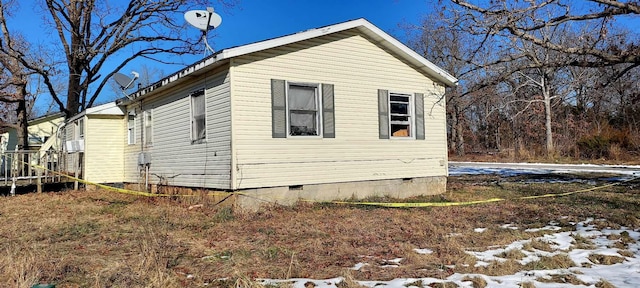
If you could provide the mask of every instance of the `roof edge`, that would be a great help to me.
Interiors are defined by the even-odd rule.
[[[300,32],[231,48],[224,49],[215,53],[204,59],[196,62],[158,81],[131,94],[133,99],[122,99],[116,100],[116,105],[127,105],[135,100],[151,93],[156,90],[205,68],[222,62],[232,58],[285,45],[351,29],[359,29],[370,37],[381,39],[381,44],[389,48],[394,52],[399,54],[425,73],[433,77],[439,81],[450,87],[457,86],[458,79],[420,55],[364,18],[360,18],[323,27],[315,28]]]

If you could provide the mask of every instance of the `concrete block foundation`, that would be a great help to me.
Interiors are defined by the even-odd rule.
[[[345,200],[348,199],[362,199],[370,197],[388,197],[401,199],[410,197],[428,195],[435,195],[445,193],[447,180],[446,176],[434,176],[430,177],[381,180],[335,183],[304,185],[250,189],[236,191],[243,195],[237,195],[235,202],[236,209],[254,211],[258,210],[260,206],[276,204],[287,205],[292,205],[301,200],[308,200],[321,202]]]

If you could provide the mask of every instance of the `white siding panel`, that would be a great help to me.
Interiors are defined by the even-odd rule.
[[[139,108],[134,106],[135,107],[127,107],[128,111],[131,111],[135,113],[134,120],[134,128],[135,140],[136,140],[134,144],[128,144],[128,133],[122,136],[124,140],[124,182],[136,182],[140,181],[140,176],[137,164],[137,160],[138,154],[141,150],[141,135],[142,129],[141,125],[142,113]],[[124,127],[128,127],[128,115],[126,112],[124,117],[123,122]]]
[[[233,184],[236,189],[262,187],[419,177],[447,175],[446,164],[447,157],[444,101],[440,99],[444,89],[429,78],[357,33],[346,31],[236,58],[232,66],[233,122],[236,180]],[[307,138],[271,139],[271,110],[270,79],[280,79],[297,82],[335,84],[335,139]],[[424,93],[425,125],[425,140],[399,139],[378,139],[377,89],[385,89],[392,92],[411,93]]]
[[[85,157],[84,161],[85,165],[85,180],[97,183],[112,183],[123,182],[124,172],[123,173],[124,158],[123,154],[126,137],[122,134],[126,132],[123,120],[123,116],[108,116],[104,117],[88,116],[85,125]]]
[[[165,179],[164,184],[192,187],[203,187],[221,189],[230,189],[230,172],[231,146],[229,74],[225,71],[214,75],[210,74],[206,77],[199,77],[197,81],[190,81],[145,101],[142,105],[142,110],[153,109],[153,144],[149,146],[140,146],[140,132],[136,131],[138,144],[130,145],[126,159],[127,182],[144,182],[140,177],[140,168],[137,164],[138,154],[143,149],[151,155],[150,174],[150,184],[159,184],[161,179]],[[206,86],[206,130],[207,138],[205,143],[191,143],[191,130],[190,93]],[[141,127],[138,121],[136,127]]]

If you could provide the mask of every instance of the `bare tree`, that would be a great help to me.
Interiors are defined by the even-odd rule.
[[[515,121],[517,117],[532,116],[530,112],[543,113],[545,149],[550,156],[555,150],[553,138],[553,103],[559,106],[565,96],[575,94],[567,87],[568,67],[578,67],[597,68],[616,67],[616,74],[606,73],[610,83],[640,65],[640,46],[637,39],[621,37],[624,32],[612,26],[616,16],[638,14],[638,3],[634,1],[586,1],[589,9],[572,9],[572,3],[560,0],[502,1],[451,0],[452,5],[444,4],[439,12],[445,21],[450,22],[449,33],[459,38],[466,37],[467,53],[447,53],[447,57],[456,58],[466,70],[456,76],[461,78],[458,99],[467,99],[466,104],[473,108],[467,112],[476,114],[465,116],[472,117],[483,114],[483,110],[473,106],[487,101],[475,98],[488,96],[477,92],[490,87],[504,97],[485,113],[485,117],[498,113],[510,119],[514,128],[524,129],[523,125],[532,121]],[[470,128],[477,133],[489,128],[488,124]],[[514,130],[517,150],[519,145],[519,132]],[[427,41],[438,42],[433,33]],[[458,44],[451,38],[447,41],[454,47]],[[456,100],[452,98],[449,104],[456,108]]]
[[[18,148],[19,150],[28,148],[28,132],[27,128],[28,114],[28,107],[33,99],[27,90],[28,81],[30,73],[21,63],[21,54],[29,48],[23,38],[16,35],[11,35],[7,26],[6,15],[16,3],[0,1],[0,29],[1,33],[0,44],[0,102],[2,102],[4,110],[8,112],[15,111],[13,115],[7,115],[0,120],[0,126],[14,128],[16,131]]]
[[[460,80],[459,86],[447,88],[445,92],[447,107],[449,148],[459,156],[466,154],[465,139],[465,125],[469,125],[466,114],[473,103],[479,99],[473,96],[484,92],[482,88],[472,91],[468,89],[475,87],[482,78],[479,72],[469,59],[475,51],[476,57],[481,58],[488,57],[489,49],[484,49],[480,52],[471,50],[475,47],[473,37],[467,33],[456,28],[456,17],[448,14],[443,11],[427,15],[419,27],[407,27],[419,31],[419,35],[414,36],[409,45],[428,59],[444,69]]]
[[[54,48],[63,53],[63,58],[58,61],[47,61],[47,65],[31,61],[28,55],[20,54],[23,65],[36,72],[42,77],[49,92],[61,111],[69,117],[93,105],[112,75],[119,71],[134,59],[145,58],[161,61],[168,54],[179,55],[194,52],[195,44],[200,40],[200,36],[186,31],[182,14],[185,10],[193,8],[204,9],[207,1],[180,0],[170,1],[129,1],[125,7],[118,7],[106,0],[46,0],[44,10],[59,39],[59,46]],[[60,91],[54,86],[55,78],[62,74],[67,78],[66,90]],[[235,0],[218,0],[225,7],[232,6]],[[118,58],[116,66],[106,66],[105,64]],[[57,67],[59,63],[64,63],[64,69]],[[56,55],[54,51],[49,51],[50,55]]]
[[[611,37],[611,27],[617,16],[626,15],[640,15],[640,4],[636,1],[591,0],[579,2],[584,6],[579,9],[574,9],[577,3],[568,1],[553,0],[511,1],[478,1],[450,0],[464,10],[469,24],[468,31],[476,35],[482,35],[487,39],[497,35],[501,36],[518,38],[543,48],[572,56],[553,63],[554,66],[604,67],[620,64],[629,64],[621,73],[626,72],[640,65],[640,44],[637,40],[626,43],[608,43],[606,46],[604,40]],[[598,33],[586,35],[578,41],[570,43],[560,43],[549,41],[539,31],[560,26],[566,26],[577,23],[582,26],[589,25]],[[529,21],[522,21],[534,13],[540,17]]]

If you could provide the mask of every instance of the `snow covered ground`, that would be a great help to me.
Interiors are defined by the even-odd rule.
[[[429,278],[406,278],[387,281],[357,281],[361,285],[368,287],[389,287],[394,288],[417,287],[428,287],[436,283],[454,283],[461,287],[474,287],[469,278],[480,277],[487,283],[487,287],[520,287],[525,283],[530,283],[539,288],[548,287],[595,287],[605,281],[617,287],[640,287],[640,232],[624,227],[617,229],[598,229],[593,223],[596,219],[586,219],[582,222],[573,224],[576,231],[564,232],[554,232],[562,229],[555,222],[543,228],[523,230],[529,233],[537,232],[542,230],[549,233],[543,236],[514,242],[509,245],[485,251],[466,251],[477,258],[476,266],[485,266],[495,262],[508,261],[500,256],[507,252],[520,251],[524,256],[517,261],[523,265],[547,256],[562,255],[568,257],[574,262],[576,267],[565,269],[520,271],[512,275],[492,276],[480,274],[454,274],[445,279]],[[628,180],[640,176],[640,166],[569,165],[537,164],[452,162],[449,167],[449,175],[480,174],[497,174],[505,177],[532,174],[560,174],[576,172],[587,173],[610,173],[622,175],[620,177],[606,178],[611,182]],[[330,279],[288,279],[284,280],[264,279],[262,284],[288,284],[298,288],[313,287],[337,287],[345,279],[339,277]],[[534,241],[546,242],[552,251],[539,250],[526,245]],[[553,277],[567,279],[573,277],[584,284],[562,283],[544,280]],[[387,260],[384,268],[391,269],[401,266],[403,258]],[[429,246],[413,250],[420,254],[433,253]],[[521,229],[506,222],[501,229]],[[597,259],[608,259],[622,261],[618,263],[603,263]],[[369,264],[359,263],[349,269],[358,270]],[[479,227],[474,229],[474,233],[483,233],[488,227]],[[628,246],[623,250],[618,248],[624,238]],[[588,245],[579,245],[587,239]]]
[[[535,163],[499,163],[477,162],[449,162],[449,175],[453,176],[469,174],[469,175],[492,174],[497,174],[505,177],[532,174],[555,174],[578,173],[605,173],[618,174],[623,176],[640,177],[640,166],[634,165],[606,165],[584,164],[557,164]]]
[[[361,285],[368,287],[389,287],[394,288],[417,287],[429,287],[435,283],[454,283],[461,287],[473,287],[473,283],[467,279],[477,277],[484,279],[489,287],[520,287],[524,283],[529,283],[537,287],[596,287],[597,283],[604,281],[608,282],[616,287],[640,287],[640,232],[623,227],[619,229],[598,229],[593,223],[598,219],[586,219],[585,221],[571,224],[575,225],[575,231],[552,233],[561,229],[556,223],[551,223],[547,226],[539,229],[529,229],[523,231],[531,233],[539,231],[547,231],[551,233],[530,239],[517,241],[506,246],[484,251],[466,251],[477,258],[476,266],[489,265],[493,262],[507,261],[507,259],[499,257],[507,252],[519,251],[525,256],[517,261],[524,265],[545,256],[563,255],[569,257],[577,266],[566,269],[521,271],[512,275],[494,276],[489,276],[481,274],[454,274],[445,279],[427,278],[412,278],[396,279],[389,281],[357,281]],[[345,279],[337,278],[317,280],[313,279],[261,280],[265,284],[290,284],[294,287],[302,288],[307,287],[337,287]],[[554,277],[575,278],[584,283],[579,285],[554,282],[544,282],[544,279],[550,279]],[[554,251],[546,251],[524,246],[532,241],[541,241],[547,244]],[[401,265],[403,259],[399,258],[386,261],[394,264],[385,266],[388,270]],[[622,262],[616,264],[602,263],[597,259],[603,259],[607,256]],[[433,252],[427,246],[413,251],[422,254]],[[623,250],[617,248],[622,241],[626,241],[628,246]],[[500,226],[504,229],[520,229],[510,224]],[[475,233],[483,233],[486,227],[474,228]],[[366,264],[360,263],[350,269],[359,270]],[[588,244],[584,245],[584,239],[588,239]]]

